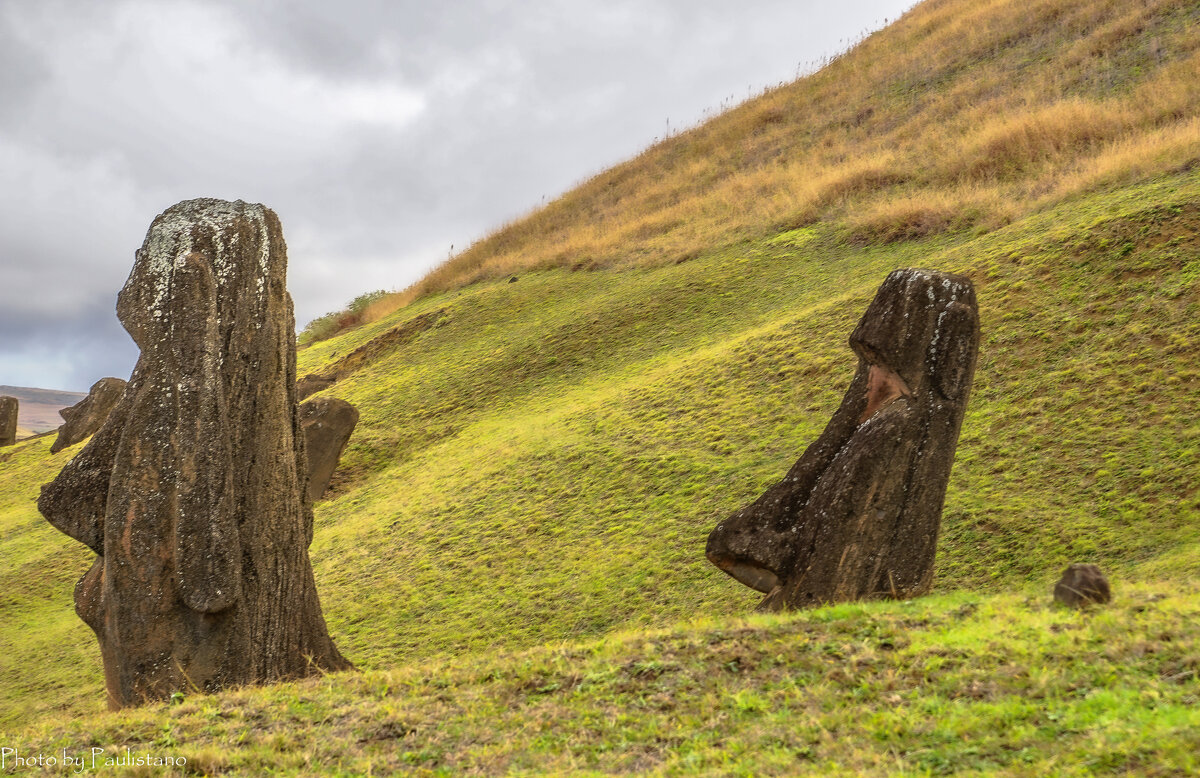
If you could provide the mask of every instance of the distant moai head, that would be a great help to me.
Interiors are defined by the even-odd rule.
[[[76,588],[76,611],[99,637],[111,707],[168,697],[173,691],[194,688],[209,690],[350,667],[327,636],[306,551],[312,538],[312,509],[305,497],[306,457],[295,402],[295,337],[291,300],[285,289],[286,253],[278,218],[262,205],[195,199],[175,205],[154,220],[118,300],[118,317],[142,350],[133,375],[108,419],[87,445],[42,492],[38,508],[54,526],[95,550],[100,557]]]
[[[18,399],[10,396],[0,396],[0,447],[15,444],[17,436],[19,405]]]
[[[719,524],[710,535],[705,553],[714,564],[744,584],[766,594],[761,608],[776,609],[871,596],[912,596],[929,588],[942,505],[972,378],[978,342],[977,303],[972,285],[965,277],[910,268],[889,274],[848,340],[860,363],[841,405],[825,429],[784,478],[755,501]]]
[[[57,437],[49,452],[54,453],[81,441],[93,434],[99,429],[123,393],[126,385],[126,381],[113,377],[105,377],[93,384],[87,396],[75,405],[58,411],[65,423],[59,428]]]

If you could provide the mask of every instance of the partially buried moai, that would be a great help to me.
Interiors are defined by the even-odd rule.
[[[155,218],[117,302],[118,317],[142,351],[127,388],[101,428],[55,480],[43,487],[38,507],[51,524],[100,555],[75,588],[76,612],[99,636],[110,708],[168,697],[172,692],[266,682],[350,667],[330,639],[319,604],[307,550],[312,538],[312,512],[303,490],[307,463],[295,400],[295,342],[292,303],[285,286],[286,250],[277,216],[261,205],[205,199],[181,202]]]
[[[834,417],[782,481],[769,488],[760,498],[719,524],[709,535],[706,552],[711,562],[744,584],[765,594],[760,610],[781,610],[837,601],[877,597],[905,598],[923,593],[930,588],[942,507],[974,372],[979,336],[977,304],[971,281],[961,276],[915,269],[897,270],[888,276],[850,337],[850,346],[859,356],[859,367]]]
[[[0,447],[15,444],[17,437],[19,406],[19,402],[17,398],[9,396],[0,396]]]
[[[298,413],[308,458],[306,497],[310,503],[321,499],[325,494],[341,456],[359,419],[359,412],[351,403],[336,398],[320,397],[300,404]]]
[[[120,398],[126,386],[126,382],[118,378],[106,377],[93,384],[87,396],[76,405],[58,411],[65,422],[59,429],[57,438],[50,448],[52,454],[79,442],[93,434],[102,426],[105,419]]]

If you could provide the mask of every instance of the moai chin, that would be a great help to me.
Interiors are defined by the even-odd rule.
[[[267,682],[351,667],[329,638],[318,600],[308,554],[313,518],[303,490],[307,462],[295,402],[295,342],[292,303],[285,286],[286,250],[277,216],[262,205],[206,199],[181,202],[155,218],[118,300],[116,313],[142,351],[131,379],[102,427],[54,481],[43,487],[38,507],[50,523],[100,555],[75,588],[76,612],[99,636],[110,708],[170,697],[173,692]]]
[[[848,341],[859,358],[859,367],[835,415],[782,481],[717,526],[709,535],[706,553],[712,563],[746,585],[765,594],[759,610],[778,610],[871,597],[906,598],[929,590],[943,503],[974,371],[979,338],[978,308],[971,281],[961,276],[915,269],[893,271],[885,280]]]

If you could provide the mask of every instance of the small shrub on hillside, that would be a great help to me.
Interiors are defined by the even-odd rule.
[[[368,321],[367,313],[372,306],[390,294],[385,290],[377,290],[357,296],[343,311],[330,312],[311,321],[300,334],[298,340],[300,345],[309,345],[329,338]]]

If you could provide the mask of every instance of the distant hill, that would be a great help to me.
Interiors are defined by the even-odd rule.
[[[75,404],[85,397],[84,393],[0,385],[0,395],[16,397],[19,402],[18,425],[18,437],[23,438],[53,430],[60,426],[63,421],[58,411]]]

